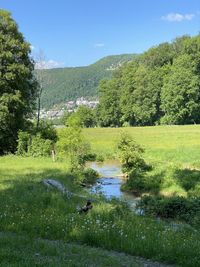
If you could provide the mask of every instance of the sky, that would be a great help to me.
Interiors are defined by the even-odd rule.
[[[31,45],[33,54],[37,54],[39,50],[42,50],[46,59],[45,63],[47,68],[58,67],[85,66],[93,63],[104,56],[127,53],[141,53],[153,46],[157,45],[162,42],[171,41],[175,38],[184,34],[195,35],[200,32],[200,0],[0,0],[0,8],[9,10],[17,23],[20,31],[24,34],[25,38]]]

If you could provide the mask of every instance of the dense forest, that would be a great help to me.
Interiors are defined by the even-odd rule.
[[[100,103],[97,110],[97,116],[100,126],[114,126],[172,124],[191,124],[200,123],[200,35],[192,37],[188,36],[184,36],[177,38],[171,43],[164,43],[152,48],[140,55],[133,61],[126,63],[119,69],[115,71],[112,79],[101,81],[99,88],[100,96]]]
[[[119,67],[125,62],[129,61],[136,57],[136,54],[124,54],[122,55],[110,56],[103,58],[95,63],[85,67],[63,68],[54,69],[46,70],[36,70],[44,73],[44,88],[41,101],[42,101],[42,107],[48,108],[53,106],[54,104],[58,104],[67,100],[73,100],[81,96],[86,97],[97,97],[97,89],[100,79],[108,79],[112,77],[113,70]]]

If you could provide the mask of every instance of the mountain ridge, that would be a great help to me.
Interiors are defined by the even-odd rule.
[[[65,102],[65,101],[74,100],[79,97],[93,98],[98,96],[97,89],[100,80],[105,79],[110,79],[114,70],[118,68],[123,64],[128,61],[134,60],[137,56],[137,54],[123,54],[119,55],[113,55],[104,57],[93,63],[87,66],[73,67],[57,68],[45,70],[36,70],[44,72],[44,88],[41,100],[42,106],[44,108],[50,108],[55,105]],[[51,81],[48,84],[47,80]]]

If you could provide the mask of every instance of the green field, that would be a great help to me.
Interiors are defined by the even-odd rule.
[[[135,141],[145,148],[145,152],[144,157],[147,162],[153,166],[152,171],[148,173],[147,188],[147,192],[159,193],[165,195],[171,195],[176,194],[185,196],[190,195],[199,195],[200,181],[200,125],[191,125],[189,126],[166,126],[144,127],[112,128],[106,128],[84,129],[84,133],[86,137],[91,143],[92,149],[95,153],[103,155],[104,157],[117,158],[116,144],[121,131],[127,131],[135,140]]]
[[[115,200],[108,201],[101,197],[93,196],[94,202],[94,209],[86,216],[80,216],[77,212],[77,207],[82,206],[87,198],[91,198],[87,192],[77,184],[77,177],[68,172],[68,163],[64,161],[52,162],[51,158],[26,158],[14,156],[0,157],[0,233],[0,239],[4,246],[0,248],[0,262],[4,262],[2,266],[25,266],[29,264],[37,266],[52,266],[58,261],[61,267],[69,258],[72,262],[67,266],[84,266],[79,264],[77,258],[82,257],[85,266],[93,266],[91,262],[96,256],[102,258],[102,251],[91,251],[91,247],[85,248],[86,253],[90,254],[90,258],[84,258],[82,253],[77,252],[77,248],[73,248],[75,255],[71,251],[71,242],[113,250],[162,262],[172,263],[176,266],[198,266],[200,259],[200,236],[199,231],[192,227],[178,222],[179,227],[174,227],[171,223],[159,221],[146,217],[138,217],[131,212],[121,203]],[[145,159],[153,164],[153,168],[148,177],[153,188],[157,177],[163,178],[159,193],[175,193],[185,195],[198,191],[200,176],[197,168],[200,162],[199,148],[200,144],[199,136],[200,126],[195,126],[124,128],[146,149]],[[105,156],[116,157],[115,144],[121,129],[112,128],[106,129],[84,129],[84,134],[91,142],[92,150]],[[41,181],[46,178],[51,178],[59,180],[71,191],[82,196],[75,196],[68,200],[60,192],[45,188]],[[124,266],[117,255],[114,259],[112,254],[106,254],[105,259],[100,266]],[[130,258],[126,266],[138,266],[138,263]],[[49,243],[49,240],[59,240],[61,246],[56,243]],[[68,251],[66,255],[63,246],[68,246]],[[9,237],[9,233],[15,233],[18,235]],[[14,262],[10,260],[11,256],[16,258]],[[24,260],[22,255],[27,255]],[[35,246],[39,247],[39,253]],[[37,242],[38,238],[43,240]]]
[[[173,162],[198,166],[200,166],[200,125],[192,125],[190,126],[162,126],[140,127],[114,128],[98,128],[84,129],[84,134],[91,142],[93,150],[97,153],[108,154],[106,155],[112,156],[115,152],[116,141],[117,141],[119,137],[120,131],[125,131],[129,133],[136,141],[144,147],[146,151],[145,158],[150,161]]]

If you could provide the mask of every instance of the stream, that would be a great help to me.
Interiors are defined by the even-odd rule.
[[[135,207],[139,199],[133,195],[122,191],[120,189],[121,186],[125,181],[121,171],[121,167],[119,162],[115,160],[103,162],[101,163],[97,162],[93,162],[89,164],[89,167],[95,170],[99,173],[100,177],[95,184],[90,190],[91,193],[98,194],[103,194],[106,198],[110,198],[109,199],[114,197],[126,202],[130,207],[131,209],[135,210]]]
[[[90,162],[87,166],[95,170],[99,173],[100,177],[96,182],[90,189],[90,193],[97,194],[102,194],[107,198],[109,199],[114,197],[119,199],[122,201],[126,202],[130,208],[135,214],[140,215],[144,215],[144,211],[138,208],[136,210],[136,205],[140,199],[139,197],[134,196],[134,195],[120,190],[121,185],[125,182],[125,179],[121,171],[121,167],[119,162],[115,160],[109,160],[111,161],[106,161],[101,163],[97,162]],[[181,226],[182,228],[182,224],[172,221],[167,224],[166,228],[170,227],[174,229],[180,229]],[[159,217],[156,219],[158,223],[160,223],[161,219]]]

